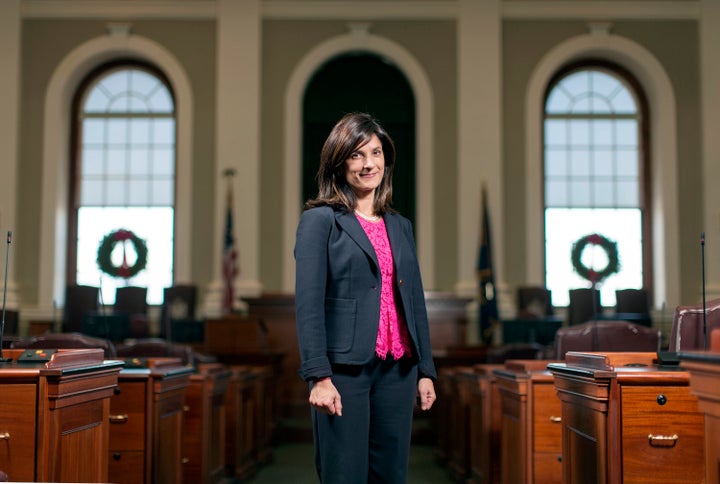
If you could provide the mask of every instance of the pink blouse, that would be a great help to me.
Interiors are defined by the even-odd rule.
[[[381,296],[379,328],[376,343],[376,355],[385,360],[390,352],[395,360],[400,359],[403,355],[411,356],[410,341],[406,325],[402,313],[398,310],[395,302],[394,269],[393,256],[384,221],[383,218],[376,222],[372,222],[356,216],[368,237],[376,253],[381,273]]]

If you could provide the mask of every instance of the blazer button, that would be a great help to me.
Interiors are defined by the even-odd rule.
[[[398,283],[400,286],[403,285],[404,282],[401,278],[398,282]]]

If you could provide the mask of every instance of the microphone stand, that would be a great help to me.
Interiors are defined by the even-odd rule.
[[[702,295],[703,329],[703,348],[706,352],[707,348],[707,339],[706,302],[705,272],[705,236],[704,232],[701,232],[701,257],[702,279]]]
[[[8,279],[9,254],[9,250],[11,242],[12,236],[12,232],[8,230],[7,235],[6,258],[4,278],[3,296],[2,313],[2,317],[0,323],[0,362],[5,362],[12,361],[8,358],[4,358],[2,353],[3,345],[3,338],[5,325],[6,305],[7,277]]]

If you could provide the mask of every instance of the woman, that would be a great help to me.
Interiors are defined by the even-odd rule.
[[[301,360],[300,376],[309,383],[317,471],[322,483],[406,483],[413,412],[416,395],[422,411],[430,409],[435,399],[434,383],[436,371],[432,360],[424,295],[410,221],[390,209],[395,151],[392,140],[376,120],[363,112],[345,115],[335,126],[323,146],[318,176],[319,192],[316,198],[308,201],[298,226],[295,249],[296,267],[296,318]]]

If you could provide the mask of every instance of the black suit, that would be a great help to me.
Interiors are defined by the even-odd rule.
[[[403,482],[403,469],[406,470],[416,384],[419,377],[437,378],[432,360],[425,300],[410,221],[397,214],[385,214],[384,220],[393,255],[396,292],[395,304],[402,313],[410,338],[412,357],[398,363],[381,360],[374,354],[379,323],[381,292],[381,274],[374,248],[354,214],[324,206],[303,212],[297,231],[295,251],[296,265],[296,317],[301,360],[300,376],[306,380],[330,375],[342,397],[343,417],[328,416],[313,411],[317,466],[323,482]],[[376,422],[384,422],[382,429]]]

